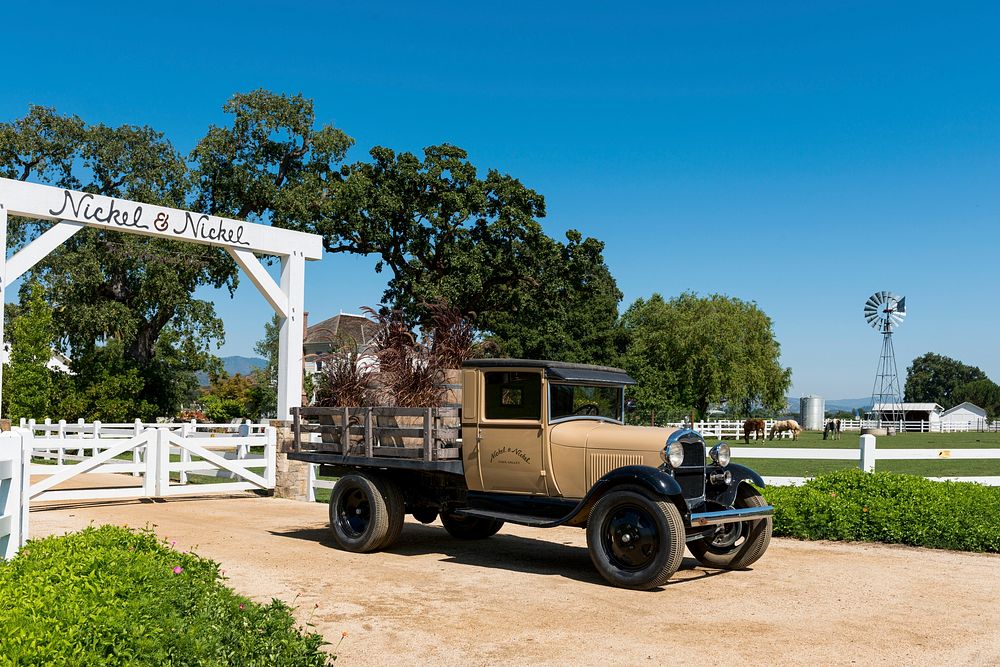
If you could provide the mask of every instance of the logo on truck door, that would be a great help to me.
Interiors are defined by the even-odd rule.
[[[530,464],[530,458],[521,448],[514,448],[507,446],[503,446],[493,451],[490,456],[490,464],[494,462],[513,465],[520,465],[521,463]]]

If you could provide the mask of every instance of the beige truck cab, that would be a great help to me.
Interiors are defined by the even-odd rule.
[[[484,359],[467,361],[463,368],[459,439],[425,430],[420,462],[378,446],[379,428],[364,427],[365,453],[350,450],[350,409],[343,408],[343,447],[335,453],[322,453],[301,448],[289,457],[321,464],[322,472],[340,477],[330,497],[330,522],[337,545],[354,552],[388,548],[400,535],[404,513],[428,524],[438,518],[450,534],[461,539],[483,539],[496,534],[506,521],[541,528],[565,525],[586,528],[589,553],[597,570],[613,585],[643,590],[660,586],[679,568],[686,547],[705,566],[741,570],[762,557],[770,541],[772,509],[760,495],[765,482],[750,469],[731,462],[729,447],[721,442],[709,449],[700,435],[692,430],[625,425],[626,388],[635,383],[623,369],[540,360]],[[385,409],[368,409],[366,425]],[[296,434],[302,429],[296,412]],[[433,421],[429,410],[424,423]]]

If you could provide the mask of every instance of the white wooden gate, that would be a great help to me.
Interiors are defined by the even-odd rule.
[[[218,425],[209,427],[184,424],[137,426],[128,425],[106,425],[89,438],[86,432],[66,433],[64,424],[61,433],[38,437],[30,429],[17,429],[34,462],[30,464],[31,482],[24,491],[25,501],[110,499],[115,498],[164,497],[185,494],[207,494],[274,489],[276,442],[276,432],[273,427],[260,425]],[[192,483],[191,474],[200,474],[207,477],[228,477],[235,481],[218,483]],[[83,476],[93,473],[104,474],[101,479],[88,482]]]
[[[21,438],[16,434],[8,432],[0,432],[0,560],[12,558],[21,544],[21,528],[23,520],[21,484],[23,473],[23,456],[21,446]]]

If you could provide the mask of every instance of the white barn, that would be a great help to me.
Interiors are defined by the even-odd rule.
[[[983,428],[988,424],[986,410],[969,402],[964,402],[943,412],[940,417],[943,430],[975,430]]]

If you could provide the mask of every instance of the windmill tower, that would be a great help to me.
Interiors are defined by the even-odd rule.
[[[864,314],[866,321],[884,337],[876,372],[872,395],[872,417],[880,422],[884,419],[892,419],[893,413],[902,416],[902,394],[900,387],[892,339],[893,330],[901,324],[906,315],[905,304],[905,297],[900,297],[884,290],[873,294],[865,303]]]

